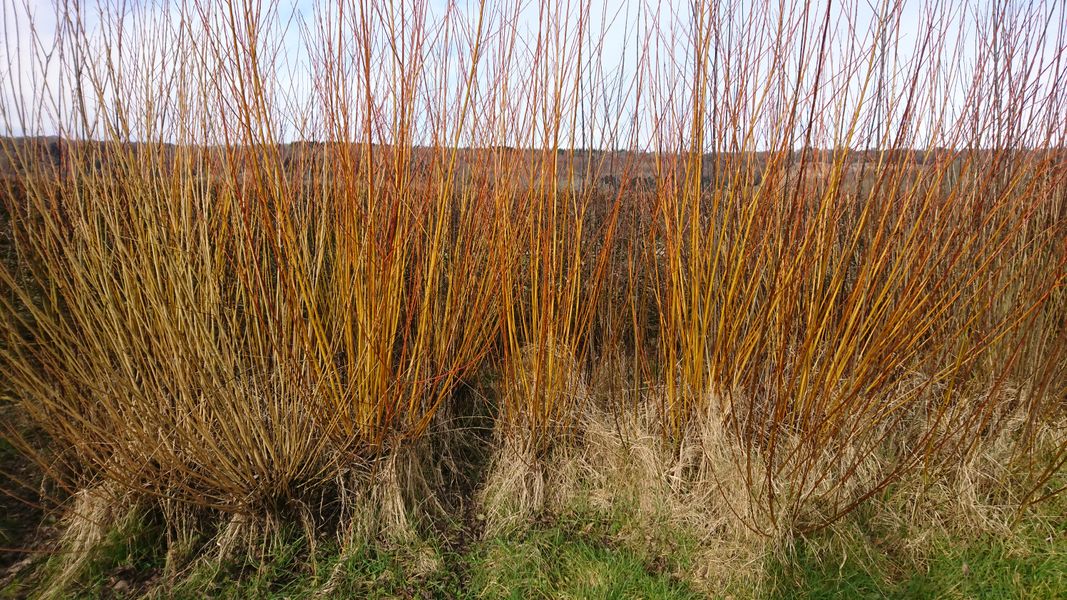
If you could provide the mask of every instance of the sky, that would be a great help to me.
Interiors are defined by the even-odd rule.
[[[277,50],[262,78],[273,103],[272,136],[280,141],[329,137],[323,118],[323,83],[337,63],[346,64],[350,109],[361,111],[357,28],[351,20],[362,7],[374,27],[371,96],[380,119],[399,119],[396,78],[405,70],[386,43],[389,27],[409,26],[421,5],[424,29],[430,37],[421,86],[409,104],[418,107],[413,123],[417,142],[445,139],[475,143],[489,134],[434,126],[433,108],[461,106],[463,84],[470,72],[471,38],[478,25],[479,7],[484,10],[482,58],[476,69],[478,100],[499,99],[499,116],[490,109],[469,119],[483,127],[500,127],[497,138],[526,145],[550,142],[542,112],[555,99],[567,106],[577,94],[584,100],[555,142],[563,146],[650,147],[693,133],[679,130],[692,108],[696,33],[713,18],[718,24],[702,50],[732,56],[714,65],[703,93],[709,110],[705,129],[720,142],[765,148],[783,135],[778,129],[791,97],[802,96],[800,125],[789,143],[858,144],[862,132],[850,131],[850,121],[886,123],[885,131],[867,138],[891,135],[893,123],[903,121],[910,76],[928,77],[922,126],[912,114],[915,143],[935,143],[937,122],[962,120],[975,73],[993,74],[986,61],[995,50],[978,34],[993,23],[1048,19],[1052,26],[1044,42],[1025,42],[1029,50],[1009,59],[1014,66],[1007,75],[1030,72],[1020,89],[1036,98],[1048,93],[1065,67],[1052,65],[1063,52],[1064,1],[1044,2],[855,1],[810,3],[805,13],[800,0],[705,2],[699,11],[690,0],[577,0],[476,2],[472,0],[347,1],[343,12],[337,2],[236,0],[260,8],[270,34],[263,48]],[[152,137],[152,128],[165,121],[162,98],[184,97],[195,105],[197,96],[173,76],[200,47],[165,30],[183,18],[217,23],[226,16],[218,0],[102,0],[98,1],[0,0],[0,134],[105,136],[101,115],[125,115],[121,128],[133,137]],[[186,109],[220,122],[247,108],[235,100],[242,92],[221,85],[214,91],[228,100]],[[351,60],[324,61],[321,23],[345,22],[343,48],[333,50]],[[568,73],[582,73],[554,92],[536,68],[538,59],[568,64]],[[76,24],[95,65],[100,96],[92,93],[87,61],[75,61],[69,34]],[[792,14],[791,25],[784,50],[775,50],[770,41],[780,16]],[[1062,98],[1046,102],[1045,129],[1060,123]],[[581,38],[575,29],[580,13],[587,14],[587,37]],[[125,75],[124,84],[108,84],[107,70]],[[545,30],[563,31],[562,39],[537,40]],[[517,41],[511,61],[500,60],[512,38]],[[555,12],[559,26],[546,28],[541,18]],[[879,16],[892,22],[883,35],[876,35]],[[874,94],[872,78],[884,81],[881,94]],[[68,21],[63,19],[63,7],[79,9]],[[869,58],[886,58],[876,69]],[[824,18],[829,27],[825,40],[821,35]],[[84,122],[98,124],[88,134]],[[824,90],[809,98],[805,90]],[[922,36],[932,24],[934,36]]]

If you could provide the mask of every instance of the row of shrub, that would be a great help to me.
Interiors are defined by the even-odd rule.
[[[57,30],[22,29],[27,55],[6,54],[12,72],[1,115],[8,133],[59,132],[58,141],[9,137],[3,144],[5,241],[0,356],[4,397],[33,427],[4,432],[67,490],[106,489],[116,497],[244,518],[326,506],[356,511],[358,496],[393,502],[375,489],[389,468],[400,498],[441,453],[417,453],[427,440],[447,436],[459,389],[492,375],[498,445],[536,462],[580,438],[590,414],[648,422],[681,466],[670,477],[721,490],[745,525],[760,531],[825,526],[910,470],[959,463],[1010,429],[1022,505],[1053,491],[1045,485],[1067,457],[1067,438],[1052,436],[1067,415],[1067,200],[1062,51],[1062,6],[980,7],[977,25],[945,6],[923,13],[911,49],[903,46],[905,8],[892,3],[868,23],[853,2],[837,8],[781,7],[765,12],[698,1],[692,14],[646,12],[625,18],[624,44],[593,5],[487,3],[435,12],[429,2],[346,2],[303,15],[297,39],[281,6],[197,0],[160,7],[69,6],[56,16]],[[610,72],[601,57],[614,52],[634,62]],[[586,153],[590,138],[630,152]],[[12,22],[34,22],[15,2]],[[17,86],[19,78],[45,82],[34,90]]]

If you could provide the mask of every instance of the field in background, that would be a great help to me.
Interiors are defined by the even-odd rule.
[[[1067,108],[1064,7],[1045,3],[912,6],[890,2],[865,19],[862,6],[773,6],[746,12],[740,5],[698,2],[684,11],[645,6],[617,38],[593,4],[339,2],[300,17],[297,51],[287,13],[275,3],[192,1],[149,7],[71,2],[55,5],[54,34],[17,2],[5,3],[4,28],[24,32],[5,52],[13,80],[3,85],[0,151],[0,389],[3,489],[18,523],[1,522],[5,594],[295,593],[415,595],[405,576],[440,595],[575,594],[698,595],[816,593],[824,582],[875,594],[995,594],[965,582],[975,570],[1021,569],[999,589],[1064,591],[1063,471],[1067,458]],[[604,55],[618,45],[629,66],[606,71]]]

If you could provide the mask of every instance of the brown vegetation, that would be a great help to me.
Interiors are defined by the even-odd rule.
[[[599,486],[649,482],[641,501],[705,503],[759,535],[825,527],[912,469],[934,474],[967,462],[1011,427],[1010,476],[1022,479],[1019,506],[1041,498],[1067,457],[1067,438],[1050,434],[1063,421],[1067,382],[1067,165],[1064,155],[1064,28],[1042,25],[1063,10],[1036,2],[1018,14],[993,11],[978,26],[978,44],[997,44],[1002,55],[980,55],[973,81],[959,81],[950,47],[937,28],[965,23],[949,6],[925,14],[912,57],[897,65],[883,40],[899,28],[900,7],[890,3],[867,30],[838,30],[815,8],[784,8],[780,18],[699,2],[692,21],[648,18],[627,39],[641,47],[621,113],[588,108],[622,89],[594,58],[607,39],[590,6],[541,5],[532,35],[515,28],[521,3],[486,3],[432,20],[426,3],[340,3],[308,19],[305,43],[314,84],[306,100],[270,86],[282,69],[284,21],[272,4],[191,1],[155,11],[102,11],[102,33],[140,34],[118,69],[74,2],[62,16],[55,59],[71,104],[52,99],[49,87],[16,98],[1,114],[9,132],[60,123],[60,138],[3,140],[4,267],[0,268],[0,368],[5,398],[48,439],[40,445],[13,428],[4,432],[74,498],[107,498],[239,523],[299,514],[312,530],[330,524],[350,533],[371,513],[402,528],[431,505],[442,454],[426,444],[447,432],[458,386],[497,372],[496,456],[480,497],[500,523],[538,510],[568,479],[560,464],[590,471]],[[615,151],[574,150],[591,131]],[[661,55],[682,48],[688,61],[664,65]],[[163,56],[182,56],[160,76],[152,69]],[[282,127],[309,141],[287,144]],[[854,5],[839,12],[856,26]]]

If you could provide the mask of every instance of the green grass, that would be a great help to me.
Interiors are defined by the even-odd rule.
[[[471,559],[470,593],[475,597],[500,598],[697,598],[704,597],[671,572],[669,561],[650,560],[643,554],[617,544],[606,533],[603,523],[588,522],[583,525],[574,522],[533,529],[527,532],[490,540],[482,544]]]
[[[321,547],[315,565],[308,560],[307,546],[297,535],[278,545],[259,561],[252,557],[223,562],[203,560],[180,571],[176,581],[164,583],[158,533],[151,524],[134,524],[110,532],[86,563],[64,596],[83,598],[116,597],[181,598],[300,598],[316,596],[328,588],[327,598],[696,598],[704,597],[668,570],[676,565],[647,558],[614,542],[610,537],[611,523],[572,520],[474,543],[462,551],[451,550],[437,540],[419,540],[366,547],[343,557],[335,546]],[[23,597],[32,593],[55,567],[46,563],[35,573],[11,584],[0,593],[0,598]]]
[[[938,538],[920,557],[906,556],[885,547],[885,542],[861,535],[853,524],[810,538],[799,538],[783,556],[769,557],[764,567],[766,578],[760,590],[708,590],[686,580],[684,551],[679,560],[659,559],[604,535],[603,523],[543,525],[476,543],[460,553],[425,541],[365,548],[342,558],[333,547],[322,549],[315,565],[309,565],[304,544],[296,540],[260,562],[249,559],[226,563],[206,562],[180,573],[176,581],[164,585],[161,575],[161,555],[143,535],[123,539],[119,532],[109,535],[69,592],[70,597],[227,598],[311,598],[329,586],[331,598],[700,598],[708,595],[739,598],[1067,598],[1067,537],[1062,526],[1053,536],[1036,528],[1009,540],[987,535],[964,541]],[[13,582],[0,591],[0,599],[30,595],[40,580]]]
[[[901,597],[998,598],[1023,598],[1046,599],[1067,597],[1067,538],[1061,537],[1052,540],[1034,539],[1024,548],[1017,548],[1001,539],[986,537],[976,542],[958,547],[947,544],[943,554],[935,557],[927,572],[918,573],[893,590]]]
[[[81,596],[87,598],[97,598],[107,595],[110,590],[127,588],[132,589],[152,586],[164,563],[163,545],[158,543],[163,532],[159,524],[148,520],[134,518],[127,526],[110,531],[84,568],[82,577],[85,582]]]
[[[863,524],[853,521],[835,531],[797,540],[786,555],[769,561],[765,598],[955,598],[980,599],[1025,598],[1044,599],[1067,598],[1067,520],[1058,517],[1053,516],[1052,527],[1037,527],[1034,522],[1023,523],[1010,539],[990,534],[977,535],[967,539],[939,535],[924,543],[917,555],[901,550],[905,540],[902,534],[864,529]]]
[[[221,563],[207,555],[179,570],[175,579],[165,581],[158,523],[134,520],[106,534],[64,597],[231,598],[678,598],[728,597],[735,598],[1067,598],[1067,522],[1061,516],[1064,502],[1054,502],[1022,522],[1008,538],[987,534],[964,535],[887,526],[869,506],[843,523],[811,537],[797,537],[789,547],[750,567],[765,574],[757,589],[708,589],[689,577],[696,565],[693,541],[662,528],[644,543],[624,516],[575,511],[520,531],[455,546],[456,532],[401,542],[381,543],[342,554],[334,543],[322,542],[313,561],[304,538],[293,529],[262,553],[237,553],[241,557]],[[52,560],[0,591],[0,598],[26,597],[41,583],[55,566]]]
[[[164,545],[160,543],[162,533],[161,524],[150,518],[131,517],[120,525],[110,529],[86,557],[73,576],[73,581],[64,589],[62,597],[95,598],[114,596],[117,589],[134,591],[152,588],[164,564]],[[67,564],[65,554],[60,550],[54,554],[38,553],[30,554],[31,566],[20,570],[19,575],[0,588],[0,600],[30,597],[49,588]],[[119,598],[127,594],[118,593]]]
[[[178,577],[174,585],[157,586],[148,597],[157,598],[194,598],[205,597],[232,598],[255,597],[259,598],[276,597],[280,598],[305,596],[313,592],[317,577],[308,573],[301,556],[306,546],[298,536],[285,543],[278,544],[271,553],[258,560],[251,556],[245,556],[238,560],[220,561],[206,560],[189,569],[187,573]]]

